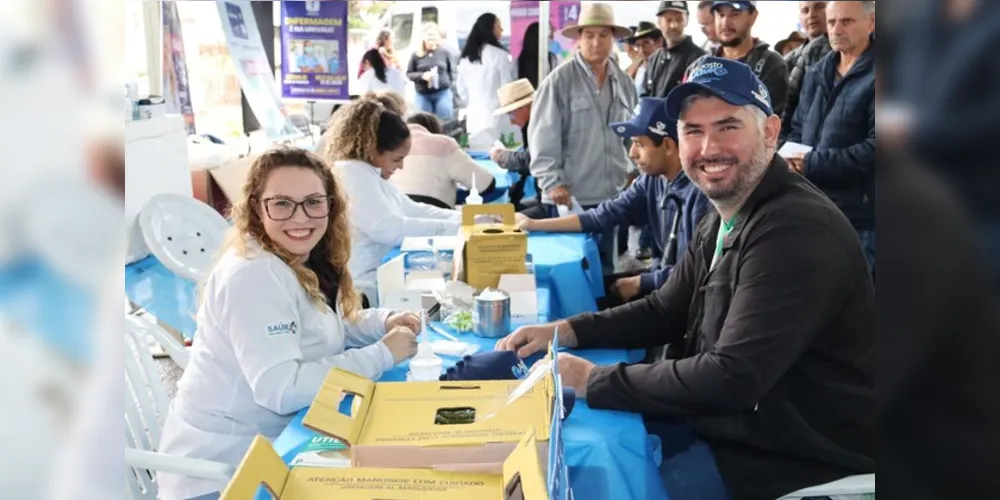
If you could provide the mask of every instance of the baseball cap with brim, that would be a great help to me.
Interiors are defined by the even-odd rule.
[[[679,119],[682,105],[689,96],[703,90],[735,106],[756,105],[768,116],[774,114],[768,89],[749,66],[741,62],[712,56],[700,59],[691,71],[686,82],[674,88],[666,98],[666,111],[669,118]]]
[[[686,1],[662,1],[659,5],[657,12],[657,17],[668,11],[676,11],[685,13],[689,13],[688,7]]]
[[[577,24],[563,28],[561,33],[563,37],[574,40],[579,38],[583,29],[591,27],[605,27],[612,30],[614,38],[619,39],[624,39],[630,37],[632,32],[629,28],[619,25],[615,21],[614,12],[612,6],[606,3],[592,3],[583,6]]]
[[[635,117],[628,121],[613,123],[609,125],[614,133],[624,138],[644,136],[670,138],[677,142],[676,120],[672,120],[667,116],[664,98],[641,98]]]
[[[715,10],[720,7],[727,6],[737,10],[748,11],[756,9],[756,1],[715,1],[712,5],[710,11],[714,13]]]

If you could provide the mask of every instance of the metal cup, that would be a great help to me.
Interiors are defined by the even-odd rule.
[[[484,299],[480,296],[476,296],[473,314],[473,334],[485,338],[503,338],[511,332],[511,320],[510,297],[506,292],[501,292],[504,297],[496,299]]]

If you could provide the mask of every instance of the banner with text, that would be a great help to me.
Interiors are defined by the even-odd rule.
[[[195,119],[191,98],[180,19],[177,8],[176,2],[162,2],[163,42],[163,96],[167,107],[166,112],[172,114],[181,114],[184,118],[185,126],[189,134],[196,134]]]
[[[273,141],[282,141],[301,137],[302,133],[288,121],[286,111],[276,84],[273,71],[267,58],[250,2],[217,0],[217,3],[226,40],[244,94],[257,119],[268,138]]]
[[[311,100],[349,100],[347,56],[348,1],[283,1],[281,13],[282,79],[282,97]]]
[[[571,55],[575,42],[560,35],[563,28],[577,24],[580,11],[580,1],[550,1],[550,18],[551,38],[548,44],[551,52],[561,61],[567,58]],[[511,35],[510,50],[513,57],[519,57],[522,47],[525,33],[529,25],[535,22],[539,22],[539,1],[515,0],[510,2]]]

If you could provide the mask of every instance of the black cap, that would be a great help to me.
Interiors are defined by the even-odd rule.
[[[686,1],[662,1],[659,5],[657,12],[657,16],[661,15],[665,12],[669,10],[673,10],[682,12],[686,14],[690,13]]]

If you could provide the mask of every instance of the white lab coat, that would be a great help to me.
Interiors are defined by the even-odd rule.
[[[232,248],[224,254],[205,284],[203,302],[198,310],[195,340],[190,362],[181,378],[165,424],[159,449],[166,454],[217,461],[237,466],[257,433],[274,441],[298,411],[312,403],[330,369],[341,368],[374,380],[393,366],[392,354],[381,340],[389,311],[373,309],[362,311],[357,322],[353,324],[327,307],[321,309],[312,302],[290,268],[276,256],[253,245],[253,255],[249,258],[239,257]],[[163,500],[186,499],[223,490],[225,484],[159,473],[159,498]]]
[[[383,90],[391,90],[405,97],[407,81],[402,73],[398,70],[389,66],[386,71],[386,82],[379,81],[374,70],[370,69],[364,72],[358,80],[358,93],[361,94]]]
[[[352,247],[349,268],[356,285],[373,301],[377,300],[374,286],[376,271],[382,260],[391,250],[400,245],[405,237],[456,235],[461,226],[461,213],[453,210],[447,210],[414,201],[393,184],[382,178],[379,170],[366,162],[355,160],[335,161],[333,168],[349,199],[352,234]]]
[[[516,69],[508,53],[500,48],[490,45],[483,47],[481,62],[472,63],[466,57],[460,61],[457,70],[456,89],[460,97],[467,105],[467,130],[469,134],[469,147],[473,150],[486,151],[496,142],[503,133],[515,132],[515,140],[520,137],[518,129],[510,124],[509,118],[505,115],[493,116],[500,104],[497,92],[499,88],[515,80]]]

